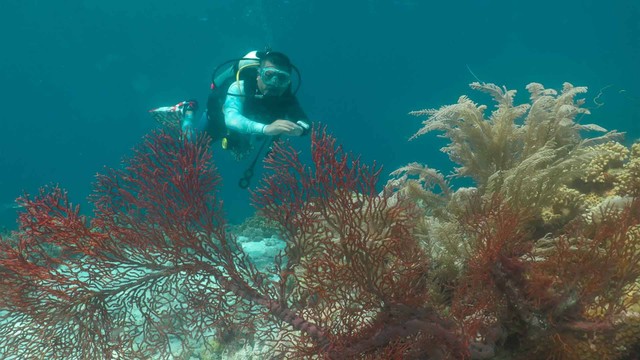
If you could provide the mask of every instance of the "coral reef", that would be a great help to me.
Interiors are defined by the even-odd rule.
[[[218,181],[207,136],[185,137],[174,127],[150,134],[122,168],[99,174],[91,200],[95,209],[93,216],[84,218],[59,187],[45,188],[37,195],[21,197],[20,229],[9,238],[0,238],[0,357],[11,359],[36,358],[61,359],[283,358],[288,359],[622,359],[638,348],[640,336],[640,144],[628,148],[616,140],[622,134],[580,121],[589,112],[577,97],[587,89],[566,84],[560,93],[537,84],[529,84],[530,104],[514,105],[516,92],[490,84],[473,83],[471,88],[490,94],[498,105],[486,118],[487,107],[462,96],[457,104],[412,113],[428,116],[416,136],[440,130],[451,142],[443,149],[458,166],[453,176],[472,178],[475,187],[455,188],[441,172],[415,162],[396,170],[382,191],[376,186],[382,170],[344,151],[322,127],[312,129],[310,165],[303,162],[291,144],[278,141],[265,161],[268,172],[252,195],[259,216],[240,228],[242,237],[230,233],[216,192]],[[254,252],[260,236],[271,235],[275,227],[280,239],[268,244],[273,261],[268,263]],[[601,132],[600,136],[584,137],[588,131]]]
[[[229,231],[239,236],[243,236],[252,239],[261,239],[274,237],[278,235],[277,224],[270,221],[266,218],[254,215],[245,220],[240,224],[230,226]]]
[[[254,200],[264,217],[277,224],[287,247],[275,256],[272,266],[260,270],[227,227],[215,190],[219,179],[213,166],[207,137],[187,139],[176,128],[151,134],[122,168],[99,176],[91,199],[96,209],[93,218],[84,218],[60,188],[44,188],[36,197],[21,197],[20,229],[16,234],[17,244],[0,238],[0,354],[9,359],[43,357],[52,359],[101,358],[136,359],[189,357],[201,345],[213,358],[223,347],[232,348],[239,338],[267,342],[273,356],[343,359],[364,356],[371,358],[463,358],[470,352],[464,340],[456,335],[455,325],[428,304],[428,291],[423,280],[429,264],[411,231],[417,218],[414,204],[389,192],[379,196],[375,188],[380,171],[342,152],[329,135],[316,129],[312,135],[313,168],[302,164],[295,149],[285,144],[276,145],[267,162],[274,175],[265,178]],[[53,247],[57,252],[45,251],[45,247]]]
[[[637,232],[639,218],[638,143],[629,148],[614,140],[622,135],[593,124],[581,125],[578,120],[589,113],[577,96],[587,89],[566,83],[560,93],[535,83],[528,85],[531,104],[513,105],[516,92],[488,84],[473,83],[470,88],[490,93],[498,107],[485,118],[486,106],[476,104],[464,95],[456,104],[411,113],[418,116],[428,116],[414,138],[439,129],[451,142],[443,149],[458,166],[452,177],[472,177],[477,187],[454,190],[443,186],[445,178],[437,171],[415,171],[427,167],[414,163],[396,171],[387,185],[413,198],[425,207],[423,226],[415,228],[432,260],[431,280],[433,289],[441,289],[442,306],[450,309],[463,325],[468,336],[477,336],[495,347],[498,358],[534,358],[581,359],[622,358],[640,343],[638,331],[638,277],[640,273],[640,244]],[[605,133],[595,138],[583,138],[585,130]],[[440,185],[437,192],[432,184]]]

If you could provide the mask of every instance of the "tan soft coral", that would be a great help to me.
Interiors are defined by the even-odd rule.
[[[579,96],[588,89],[565,83],[560,93],[533,82],[528,85],[530,104],[514,105],[515,91],[489,84],[472,83],[471,88],[490,94],[497,103],[496,109],[485,117],[487,106],[477,104],[463,95],[456,104],[413,112],[415,116],[427,115],[422,127],[412,138],[439,129],[450,142],[442,150],[458,165],[452,176],[469,177],[475,181],[476,188],[453,189],[439,171],[414,163],[395,171],[389,186],[416,200],[424,209],[425,218],[415,230],[431,256],[433,285],[450,288],[468,276],[468,266],[477,256],[474,237],[462,229],[461,220],[468,216],[473,201],[491,201],[497,197],[514,210],[519,209],[529,214],[518,224],[531,230],[529,239],[522,239],[523,255],[511,260],[519,264],[522,275],[506,282],[523,302],[518,303],[522,324],[529,324],[527,337],[520,339],[523,351],[545,357],[572,358],[571,352],[580,353],[581,358],[619,358],[640,342],[640,322],[638,318],[638,278],[640,256],[630,248],[638,247],[638,213],[627,217],[629,234],[615,233],[623,225],[615,218],[637,206],[640,186],[640,142],[630,149],[612,140],[622,135],[593,124],[581,124],[582,117],[590,113]],[[579,276],[591,265],[598,265],[602,282],[587,282],[590,277]],[[567,230],[570,224],[581,224],[593,230],[574,238]],[[556,333],[547,331],[574,316],[583,320],[582,325],[565,324],[567,328]],[[488,277],[509,269],[496,262]],[[585,130],[603,133],[596,137],[584,138]],[[566,329],[595,326],[588,333]],[[614,349],[605,346],[612,341],[622,344]],[[453,300],[443,291],[443,304]],[[520,337],[517,326],[509,336]],[[517,289],[514,279],[519,279],[522,288]],[[567,318],[552,318],[566,312]],[[540,299],[527,298],[537,292]],[[479,294],[470,294],[469,299],[476,299]],[[546,294],[552,284],[556,290]],[[608,322],[613,325],[608,327],[598,324]],[[546,300],[549,308],[540,307]],[[510,354],[517,358],[518,351]]]
[[[584,101],[575,97],[587,91],[585,87],[575,87],[566,82],[560,93],[536,83],[529,84],[527,88],[530,93],[530,104],[514,105],[516,91],[498,87],[494,84],[472,83],[471,88],[490,94],[498,105],[489,117],[485,117],[486,105],[478,105],[465,96],[460,97],[457,104],[444,106],[439,109],[430,109],[412,112],[415,116],[428,115],[421,128],[412,138],[437,130],[443,131],[451,143],[442,149],[458,166],[453,176],[468,176],[474,179],[481,193],[487,195],[498,192],[509,198],[512,203],[541,209],[551,205],[560,187],[583,175],[585,167],[598,153],[590,146],[618,135],[615,131],[609,132],[594,124],[579,124],[577,117],[589,113],[587,109],[581,107]],[[579,133],[585,130],[607,132],[602,136],[583,140]]]
[[[423,126],[411,139],[435,130],[444,131],[450,143],[442,149],[458,165],[453,176],[468,176],[475,180],[477,188],[452,190],[442,173],[417,163],[411,163],[391,173],[393,179],[386,185],[413,198],[421,204],[430,218],[428,235],[422,235],[432,249],[450,249],[456,247],[445,243],[445,238],[439,230],[448,228],[447,222],[465,212],[469,192],[487,197],[497,192],[513,205],[528,207],[541,222],[555,225],[565,223],[585,209],[583,194],[570,186],[574,179],[584,176],[589,163],[599,156],[598,141],[605,141],[618,135],[615,131],[609,132],[595,124],[579,125],[577,117],[588,114],[588,110],[582,107],[584,100],[575,98],[586,91],[586,87],[575,87],[566,82],[560,93],[536,83],[529,84],[530,104],[513,104],[516,91],[484,83],[472,83],[470,88],[487,93],[496,101],[496,108],[488,117],[484,115],[488,106],[476,104],[466,96],[461,96],[456,104],[412,112],[416,116],[429,116],[423,122]],[[605,132],[603,136],[583,140],[579,133],[585,130]],[[443,268],[456,268],[450,262],[450,257],[445,256],[440,259],[448,263]],[[597,205],[602,199],[596,198],[591,206]],[[431,254],[439,258],[442,253],[437,251]]]

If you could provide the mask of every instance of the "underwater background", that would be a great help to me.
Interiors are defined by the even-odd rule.
[[[636,1],[525,2],[479,1],[436,3],[415,0],[309,1],[277,0],[215,1],[63,1],[3,0],[0,16],[1,53],[0,224],[0,358],[71,358],[260,359],[271,353],[275,358],[450,359],[639,359],[640,324],[640,3]],[[249,193],[236,185],[252,158],[237,162],[215,142],[212,158],[222,178],[223,213],[216,202],[217,176],[208,168],[210,152],[197,141],[180,141],[180,132],[149,133],[160,127],[147,111],[193,98],[205,105],[212,71],[220,64],[266,46],[288,54],[303,76],[298,98],[311,120],[327,129],[276,148],[268,163],[275,175],[256,186],[263,172],[261,163],[251,183],[259,216],[254,217]],[[66,203],[66,195],[53,187],[37,195],[40,187],[53,184],[69,191],[69,199],[87,214],[97,208],[90,225]],[[307,162],[312,151],[317,163],[306,169],[296,155]],[[29,196],[18,206],[13,200],[26,192]],[[22,214],[20,233],[15,231],[17,213]],[[86,199],[95,187],[92,205]]]
[[[520,91],[515,103],[527,102],[525,85],[534,81],[558,90],[564,81],[589,88],[586,107],[593,109],[588,121],[627,133],[628,143],[640,135],[640,94],[640,3],[632,0],[594,1],[541,1],[529,2],[495,1],[432,2],[413,0],[308,1],[278,0],[218,0],[173,2],[158,0],[121,1],[70,0],[63,2],[27,0],[3,0],[0,23],[3,50],[0,59],[2,126],[0,133],[0,225],[8,230],[16,227],[14,199],[24,191],[32,193],[45,184],[59,184],[70,191],[71,200],[84,206],[96,173],[105,166],[114,167],[156,124],[147,113],[148,109],[194,98],[205,104],[211,73],[219,63],[268,46],[288,54],[301,71],[303,83],[297,96],[311,119],[324,123],[346,149],[384,166],[385,174],[408,162],[421,160],[431,167],[444,169],[452,167],[446,156],[437,150],[444,144],[434,134],[408,143],[420,122],[407,112],[455,102],[459,95],[469,93],[468,83],[480,80]],[[248,163],[236,163],[220,149],[215,160],[225,180],[223,194],[230,221],[238,222],[252,213],[246,192],[235,185]],[[601,90],[601,108],[592,102]]]

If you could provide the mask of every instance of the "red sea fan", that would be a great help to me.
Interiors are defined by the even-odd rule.
[[[251,330],[252,315],[265,312],[257,307],[279,310],[265,296],[268,285],[239,249],[233,237],[226,233],[221,204],[215,196],[219,178],[212,164],[208,140],[203,137],[189,142],[172,129],[151,134],[122,169],[108,171],[106,175],[99,175],[92,198],[96,213],[90,223],[69,203],[66,193],[59,189],[44,189],[37,197],[26,196],[20,200],[24,206],[17,235],[17,245],[7,239],[0,240],[0,272],[3,276],[0,292],[0,355],[8,359],[165,358],[187,354],[192,343],[212,334],[217,325],[235,323]]]
[[[324,131],[312,133],[312,167],[304,166],[293,148],[277,145],[266,163],[274,173],[255,194],[255,201],[265,216],[279,224],[287,245],[285,253],[277,257],[271,274],[259,273],[226,228],[221,205],[215,194],[219,178],[212,164],[208,138],[185,139],[176,128],[151,134],[122,167],[99,176],[91,199],[96,210],[91,220],[84,218],[60,188],[44,189],[38,196],[22,198],[24,207],[15,241],[0,238],[0,354],[7,359],[135,359],[187,357],[195,343],[207,343],[210,337],[225,339],[234,333],[252,334],[258,320],[287,325],[282,338],[277,353],[299,357],[320,355],[329,359],[366,358],[426,359],[463,358],[469,355],[453,324],[429,306],[426,274],[429,264],[412,234],[417,217],[415,206],[400,196],[376,191],[379,169],[363,165],[341,150]]]
[[[430,307],[426,279],[428,261],[411,233],[419,216],[413,204],[406,199],[385,191],[379,194],[376,188],[379,168],[364,165],[335,145],[335,140],[322,130],[312,133],[312,165],[304,165],[293,148],[278,143],[267,161],[267,166],[273,173],[255,194],[254,201],[262,214],[279,225],[287,245],[281,289],[294,289],[287,297],[291,307],[321,327],[329,343],[315,345],[302,338],[295,338],[282,352],[294,359],[321,353],[327,358],[385,358],[408,359],[463,358],[466,352],[454,334],[453,324],[443,319]]]
[[[490,199],[476,199],[469,208],[469,212],[460,219],[470,246],[470,251],[465,273],[457,286],[451,307],[452,313],[461,323],[466,338],[477,338],[501,352],[499,356],[510,356],[516,358],[516,354],[545,358],[555,351],[551,344],[567,342],[579,346],[589,336],[602,339],[615,338],[617,323],[635,303],[630,302],[628,294],[637,291],[637,280],[640,275],[640,255],[637,249],[640,239],[637,235],[640,222],[640,201],[632,198],[621,208],[606,207],[589,219],[577,218],[558,234],[535,240],[527,226],[532,222],[525,211],[511,207],[497,195]],[[559,347],[569,348],[566,344]]]

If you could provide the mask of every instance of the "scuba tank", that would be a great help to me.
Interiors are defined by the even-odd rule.
[[[237,142],[233,134],[227,130],[222,109],[228,92],[228,88],[236,81],[241,80],[248,80],[256,73],[246,69],[256,69],[259,65],[258,51],[251,51],[242,58],[229,60],[217,66],[212,75],[210,87],[211,91],[208,97],[207,104],[207,132],[214,141],[221,140],[222,149],[233,149]]]
[[[226,83],[230,84],[239,79],[241,71],[249,67],[257,67],[259,63],[258,51],[251,51],[243,57],[239,59],[234,59],[224,62],[216,67],[212,75],[211,90],[217,89]],[[224,68],[224,70],[220,70]]]

